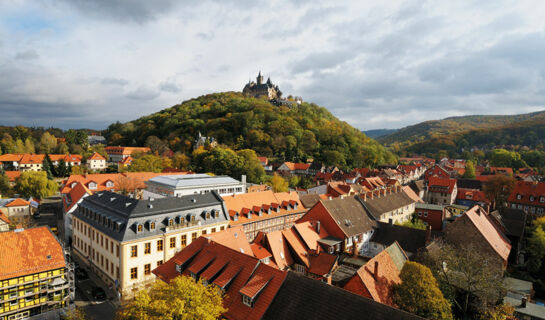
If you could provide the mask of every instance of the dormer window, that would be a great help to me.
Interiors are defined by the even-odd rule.
[[[97,189],[97,184],[95,182],[91,181],[88,186],[89,186],[89,189],[93,190]]]
[[[106,187],[111,188],[115,185],[114,184],[111,180],[108,180],[106,183]]]
[[[250,211],[252,210],[248,211],[247,215],[248,219],[251,219],[252,217],[252,211]]]
[[[211,217],[211,213],[210,212],[206,212],[206,220],[209,220]]]
[[[169,218],[168,221],[168,226],[173,226],[174,222],[172,218]]]
[[[252,298],[242,294],[243,304],[247,305],[245,306],[253,307],[253,302],[254,302]]]
[[[238,221],[239,214],[238,213],[235,213],[234,217],[233,215],[233,221]]]
[[[150,225],[149,229],[150,227],[150,230],[155,230],[155,222],[151,222]]]
[[[137,227],[137,233],[139,233],[143,231],[143,225],[142,224],[138,224]]]
[[[540,199],[540,203],[545,203],[545,197],[543,196],[541,196]]]
[[[535,199],[534,196],[530,196],[530,200],[532,203]]]
[[[191,221],[190,219],[191,222],[195,222],[195,215],[191,215],[191,219],[190,217]]]
[[[74,188],[77,184],[77,182],[74,182],[71,184],[71,188]]]
[[[522,199],[522,195],[521,194],[517,194],[517,196],[516,196],[518,200]]]

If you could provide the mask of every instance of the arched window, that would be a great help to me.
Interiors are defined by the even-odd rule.
[[[142,224],[138,224],[137,226],[137,230],[138,232],[142,232],[143,231],[143,227]]]
[[[155,228],[155,222],[151,222],[150,225],[150,230],[154,230]]]

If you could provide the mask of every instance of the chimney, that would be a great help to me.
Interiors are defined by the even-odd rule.
[[[316,221],[316,231],[319,235],[320,231],[321,223],[320,221]]]
[[[431,227],[432,226],[428,225],[426,227],[426,236],[425,243],[428,244],[430,243],[431,237]]]
[[[389,218],[389,225],[393,225],[393,219],[391,218]]]
[[[376,261],[374,263],[374,277],[376,281],[378,281],[378,277],[379,277],[378,273],[379,267],[379,263],[380,262]]]
[[[363,195],[363,200],[364,202],[367,201],[367,192],[364,192]]]
[[[522,308],[526,308],[527,304],[527,297],[525,296],[523,296],[521,300],[521,306]]]

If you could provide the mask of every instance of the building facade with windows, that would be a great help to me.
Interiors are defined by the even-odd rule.
[[[222,198],[215,192],[205,194],[179,197],[171,197],[152,200],[138,200],[104,190],[87,197],[78,205],[78,209],[73,212],[72,225],[72,243],[75,253],[83,259],[91,268],[98,275],[107,283],[115,286],[123,299],[134,297],[135,292],[155,281],[155,276],[150,272],[200,236],[227,229],[228,223],[227,215]]]
[[[0,233],[0,288],[0,320],[7,320],[24,319],[69,306],[69,302],[73,297],[73,273],[66,260],[63,248],[47,227],[38,227],[24,230],[20,229],[13,231]]]
[[[214,191],[221,196],[246,193],[246,176],[242,175],[241,182],[228,176],[213,176],[202,174],[191,174],[165,175],[154,177],[145,182],[147,186],[146,190],[145,197],[176,197],[195,194],[205,194]]]
[[[534,181],[517,181],[517,182],[507,201],[509,208],[522,210],[529,214],[532,218],[544,216],[545,212],[545,183]]]

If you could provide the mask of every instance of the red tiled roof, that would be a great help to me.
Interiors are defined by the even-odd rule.
[[[146,153],[151,151],[151,149],[146,147],[129,147],[113,146],[109,146],[104,149],[108,153],[106,154],[126,155],[130,155],[134,152],[142,152]]]
[[[447,178],[433,177],[433,176],[428,178],[428,186],[432,192],[442,192],[443,188],[448,188],[448,193],[452,193],[456,184],[456,180],[454,179]],[[438,188],[435,187],[440,187]]]
[[[129,157],[124,158],[118,162],[119,164],[126,165],[130,165],[132,163],[133,159],[131,156],[127,156]]]
[[[251,298],[253,298],[260,292],[261,292],[270,281],[272,277],[261,273],[262,274],[258,274],[251,278],[249,282],[243,287],[241,289],[239,292]]]
[[[268,163],[268,158],[266,157],[258,157],[258,161],[259,160],[261,164],[267,165]]]
[[[30,204],[31,203],[25,200],[20,198],[16,198],[16,199],[12,201],[5,205],[5,207],[9,207],[24,206],[29,206]]]
[[[459,188],[458,191],[456,199],[469,200],[479,202],[490,202],[487,198],[485,193],[483,191],[472,189]]]
[[[210,234],[205,236],[207,238],[211,240],[219,243],[234,250],[244,253],[248,255],[253,256],[252,249],[245,235],[244,231],[243,226],[233,226],[235,227],[225,229],[225,230]]]
[[[322,239],[328,236],[327,230],[325,230],[324,226],[320,226],[320,233],[318,234],[316,230],[317,226],[317,221],[305,221],[307,222],[295,223],[294,227],[300,237],[304,242],[307,248],[311,250],[317,250],[318,244],[318,240]]]
[[[0,280],[8,279],[64,267],[66,266],[63,251],[59,243],[47,227],[38,227],[17,232],[13,231],[5,232],[0,233],[0,263]]]
[[[287,245],[285,243],[286,240],[284,238],[281,230],[266,233],[265,239],[267,246],[271,251],[275,262],[279,269],[283,270],[291,266],[294,262]]]
[[[23,154],[2,154],[4,155],[0,155],[0,162],[20,162],[23,156]]]
[[[80,182],[79,181],[75,187],[71,189],[67,196],[63,197],[63,203],[64,211],[65,213],[69,211],[85,194],[91,195],[94,193],[91,191],[84,185]]]
[[[306,266],[308,269],[310,266],[309,257],[308,259],[309,254],[302,240],[297,236],[292,228],[288,229],[282,230],[282,234],[288,243],[290,248],[291,248],[291,252],[295,253],[297,255],[299,262]]]
[[[272,257],[272,254],[265,248],[259,244],[257,243],[252,243],[251,246],[252,251],[255,257],[256,257],[261,260],[266,258],[269,257],[269,258]]]
[[[417,202],[422,203],[424,202],[412,189],[410,186],[403,186],[402,189],[410,198]]]
[[[316,275],[323,276],[331,272],[337,260],[337,256],[323,252],[321,252],[317,255],[310,255],[310,265],[309,272]]]
[[[299,163],[287,162],[282,163],[288,167],[290,171],[301,170],[307,170],[310,166],[312,164],[306,163]]]
[[[198,256],[194,261],[189,267],[187,270],[195,274],[199,273],[216,258],[215,257],[212,253],[205,253],[203,254]]]
[[[545,183],[541,182],[517,181],[508,199],[508,202],[513,203],[524,204],[534,206],[545,206],[545,202],[541,202],[541,197],[545,197]],[[517,198],[517,195],[520,195],[521,200]]]

